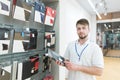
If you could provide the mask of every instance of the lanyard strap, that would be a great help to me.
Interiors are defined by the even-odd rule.
[[[83,52],[86,48],[88,45],[88,44],[84,47],[80,53],[80,55],[77,50],[77,45],[76,44],[78,43],[75,43],[75,49],[78,56],[79,58],[79,62],[81,57],[81,56]]]

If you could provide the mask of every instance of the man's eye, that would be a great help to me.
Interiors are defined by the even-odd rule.
[[[76,28],[79,30],[80,30],[80,28]]]

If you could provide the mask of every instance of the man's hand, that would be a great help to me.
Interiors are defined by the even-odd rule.
[[[89,74],[94,75],[101,76],[103,71],[103,68],[98,67],[94,66],[84,66],[78,65],[68,61],[65,61],[65,67],[69,70],[79,71]]]
[[[56,60],[56,64],[60,65],[61,66],[66,66],[65,61],[69,62],[69,60],[59,61],[61,60]]]
[[[64,66],[63,62],[62,62],[58,60],[56,60],[56,64],[61,65],[59,66]]]
[[[72,63],[69,61],[64,61],[65,63],[66,68],[69,70],[76,70],[74,71],[78,70],[79,65]]]

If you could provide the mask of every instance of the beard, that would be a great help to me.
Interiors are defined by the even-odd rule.
[[[84,35],[86,36],[79,36],[80,39],[84,39],[89,35]]]

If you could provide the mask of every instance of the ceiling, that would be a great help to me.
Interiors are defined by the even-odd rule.
[[[120,12],[120,0],[105,0],[107,8],[107,12]],[[95,13],[92,8],[88,2],[88,0],[76,0],[79,4],[80,2],[80,5],[86,9],[89,13],[94,14],[95,14]],[[60,1],[58,0],[42,0],[41,1],[47,2],[51,2]],[[100,2],[102,0],[91,0],[91,1],[94,5],[96,2]],[[103,12],[98,11],[101,13]]]
[[[112,30],[114,33],[120,33],[120,21],[116,21],[118,22],[107,22],[97,23],[97,26],[100,28],[104,31],[105,30]],[[105,0],[106,2],[107,9],[107,13],[114,12],[120,12],[120,0]],[[75,0],[79,2],[77,3],[80,3],[81,6],[85,9],[91,14],[96,14],[93,10],[91,6],[88,1],[89,0]],[[91,0],[91,1],[95,6],[95,3],[99,2],[101,0]],[[102,13],[102,11],[100,12],[99,10],[99,13]],[[113,31],[113,30],[114,30],[115,31]]]
[[[108,12],[120,12],[120,0],[104,0],[106,1],[107,11]],[[92,14],[96,14],[95,13],[92,8],[88,2],[88,0],[75,0],[78,1],[81,5],[81,6],[85,8],[86,10]],[[95,3],[101,1],[99,0],[91,0],[91,1],[94,5]],[[100,13],[101,13],[101,12],[100,11]]]

